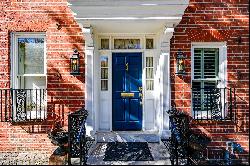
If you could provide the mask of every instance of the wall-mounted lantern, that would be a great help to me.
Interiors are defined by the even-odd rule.
[[[79,61],[79,53],[77,49],[75,49],[73,54],[71,58],[70,59],[70,72],[71,70],[70,74],[74,75],[78,75],[80,74]]]
[[[176,61],[177,63],[177,73],[175,74],[180,75],[185,75],[186,74],[185,71],[185,60],[186,58],[181,50],[179,49],[177,53]]]

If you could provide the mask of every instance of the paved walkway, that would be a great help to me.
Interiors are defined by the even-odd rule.
[[[135,156],[131,155],[129,160],[119,161],[120,160],[113,161],[109,159],[109,161],[104,161],[105,159],[105,155],[107,158],[108,143],[98,143],[92,146],[92,147],[89,152],[90,155],[88,159],[87,164],[92,165],[171,165],[169,158],[169,154],[166,149],[163,143],[159,143],[148,143],[147,146],[148,152],[146,153],[150,154],[151,160],[151,161],[129,161],[134,158],[132,157],[136,158],[137,153],[141,155],[143,154],[143,150],[139,148],[137,152],[136,148],[132,147],[132,151],[134,148],[134,152]],[[39,152],[11,153],[9,152],[5,152],[7,153],[0,153],[0,165],[66,165],[67,163],[67,158],[64,156],[54,157],[53,155]],[[79,159],[73,159],[71,164],[78,165],[79,165]],[[125,157],[130,155],[128,153],[124,151],[124,159]],[[144,160],[145,160],[147,155],[145,153],[144,156]],[[123,149],[120,150],[123,151]]]
[[[0,153],[0,165],[48,165],[49,163],[49,161],[50,155],[45,153],[37,152],[27,152],[23,153],[11,152],[7,152],[3,153]]]
[[[163,143],[148,143],[148,147],[153,158],[153,161],[104,161],[105,155],[106,150],[107,152],[107,148],[108,144],[106,143],[97,143],[92,150],[88,159],[87,164],[92,165],[171,165],[169,158],[169,154],[166,149]]]

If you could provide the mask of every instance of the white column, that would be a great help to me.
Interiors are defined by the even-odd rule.
[[[94,67],[93,69],[94,63],[94,48],[93,41],[92,28],[89,26],[85,27],[82,27],[83,35],[84,33],[85,43],[85,109],[88,110],[89,114],[86,123],[86,134],[89,135],[93,135],[95,131],[95,125],[94,98],[94,75],[93,77],[94,71]]]
[[[161,137],[164,138],[170,137],[169,122],[169,115],[165,112],[171,108],[171,88],[170,69],[170,39],[172,38],[174,30],[174,28],[170,27],[172,28],[165,27],[162,35],[161,42],[161,51],[160,55],[163,63],[162,66],[162,94],[161,98],[162,104],[162,115],[163,121],[161,129]]]

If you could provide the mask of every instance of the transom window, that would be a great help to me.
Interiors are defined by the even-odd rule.
[[[114,39],[114,48],[117,49],[141,49],[140,43],[140,39]]]

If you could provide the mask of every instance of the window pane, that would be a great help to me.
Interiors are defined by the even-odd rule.
[[[101,56],[101,67],[108,67],[108,57],[106,56]]]
[[[102,68],[101,71],[101,79],[108,79],[108,68]]]
[[[18,38],[18,48],[19,68],[19,74],[44,74],[44,39],[42,38]]]
[[[117,49],[140,49],[140,39],[114,39],[114,48]]]
[[[218,75],[218,70],[217,72],[218,66],[218,49],[204,49],[204,78],[216,78]]]
[[[146,49],[153,49],[153,39],[146,39]]]
[[[207,48],[203,49],[197,48],[194,51],[194,79],[207,78],[216,78],[218,75],[218,71],[219,61],[218,63],[219,57],[219,49],[217,48]]]
[[[101,49],[109,49],[109,39],[101,39]]]
[[[200,49],[195,49],[194,52],[194,78],[197,79],[202,78],[202,69],[201,71],[202,65],[202,50]]]
[[[153,57],[146,57],[146,67],[153,67]]]
[[[146,79],[153,79],[153,68],[146,68]]]
[[[153,80],[146,80],[146,90],[153,90],[154,88],[154,84]]]
[[[108,80],[101,80],[101,90],[103,91],[108,90]]]

